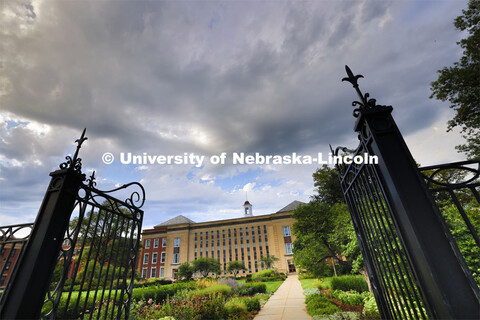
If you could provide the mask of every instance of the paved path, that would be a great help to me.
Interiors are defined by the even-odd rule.
[[[265,305],[256,316],[254,320],[310,320],[313,318],[306,313],[305,297],[300,282],[297,275],[289,275],[285,281],[269,299]]]

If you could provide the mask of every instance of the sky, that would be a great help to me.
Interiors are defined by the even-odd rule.
[[[394,106],[393,115],[416,161],[424,166],[466,159],[453,148],[463,142],[458,131],[446,132],[446,122],[454,116],[448,103],[430,99],[430,83],[438,77],[437,71],[456,62],[462,53],[457,43],[464,35],[453,27],[453,21],[467,6],[467,1],[451,0],[429,1],[125,1],[57,1],[1,0],[0,8],[0,225],[34,222],[50,179],[49,173],[58,169],[65,157],[75,152],[75,142],[85,127],[87,139],[80,151],[84,173],[90,175],[95,169],[98,189],[106,190],[134,181],[141,182],[146,191],[143,228],[148,228],[181,214],[197,222],[240,217],[245,199],[252,203],[254,216],[273,213],[295,200],[307,202],[314,193],[312,176],[319,164],[233,164],[232,154],[291,155],[328,155],[329,145],[355,148],[358,143],[351,103],[358,98],[350,84],[341,80],[345,75],[345,65],[366,78],[359,80],[361,90],[369,93],[380,104]],[[206,158],[201,166],[193,164],[121,163],[121,153],[154,157],[195,154]],[[213,164],[208,160],[223,153],[227,155],[224,164]],[[114,156],[114,162],[106,165],[101,158],[107,152]]]

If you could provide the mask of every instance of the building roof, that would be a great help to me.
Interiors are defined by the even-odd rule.
[[[167,226],[177,225],[184,224],[195,224],[196,222],[183,216],[184,215],[179,215],[158,225],[154,226],[154,228],[158,227]]]
[[[154,226],[154,228],[160,228],[164,227],[171,226],[186,224],[190,225],[195,224],[199,226],[206,223],[220,223],[223,221],[231,221],[239,219],[253,219],[264,218],[271,215],[259,216],[255,216],[239,217],[230,219],[214,221],[203,222],[197,223],[193,220],[189,219],[182,215],[179,215],[158,225]],[[298,206],[306,203],[299,201],[294,201],[289,204],[276,212],[277,213],[285,213],[294,211]]]
[[[249,200],[245,201],[244,206],[247,205],[251,205],[249,201],[247,201]]]
[[[283,208],[277,211],[277,213],[287,212],[291,212],[295,210],[298,206],[305,204],[307,204],[303,202],[295,200]]]

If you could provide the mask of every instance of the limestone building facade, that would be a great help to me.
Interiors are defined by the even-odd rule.
[[[243,261],[247,269],[239,274],[241,275],[254,273],[266,267],[259,261],[262,256],[273,255],[280,259],[274,265],[278,272],[295,272],[292,249],[295,237],[292,233],[292,226],[295,220],[292,218],[293,210],[303,202],[295,201],[272,214],[256,216],[252,215],[252,206],[247,200],[244,205],[244,215],[239,218],[197,223],[181,215],[164,222],[142,232],[142,248],[138,265],[138,271],[143,279],[153,278],[176,279],[176,273],[181,263],[193,261],[202,257],[214,258],[220,261],[222,271],[220,275],[230,275],[227,270],[229,261]]]

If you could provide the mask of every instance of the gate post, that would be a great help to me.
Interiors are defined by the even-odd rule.
[[[354,115],[358,117],[354,128],[363,138],[368,137],[370,142],[367,146],[369,154],[378,156],[378,173],[384,187],[388,201],[392,209],[392,218],[418,284],[426,308],[430,316],[436,319],[473,319],[478,317],[480,308],[478,288],[474,282],[445,224],[441,219],[441,215],[420,174],[416,164],[391,114],[393,107],[376,105],[375,99],[369,99],[369,94],[362,95],[357,82],[361,75],[354,76],[350,69],[346,66],[348,77],[341,80],[350,82],[357,91],[360,101],[356,101],[352,104],[359,107],[354,111]]]
[[[38,214],[30,237],[10,287],[5,293],[5,300],[0,315],[0,319],[39,319],[43,303],[64,237],[66,231],[69,226],[69,219],[75,205],[76,195],[81,184],[85,179],[85,175],[81,173],[81,160],[77,155],[85,138],[85,129],[80,139],[76,140],[77,148],[73,159],[67,156],[67,162],[60,165],[61,169],[50,173],[51,180]]]

